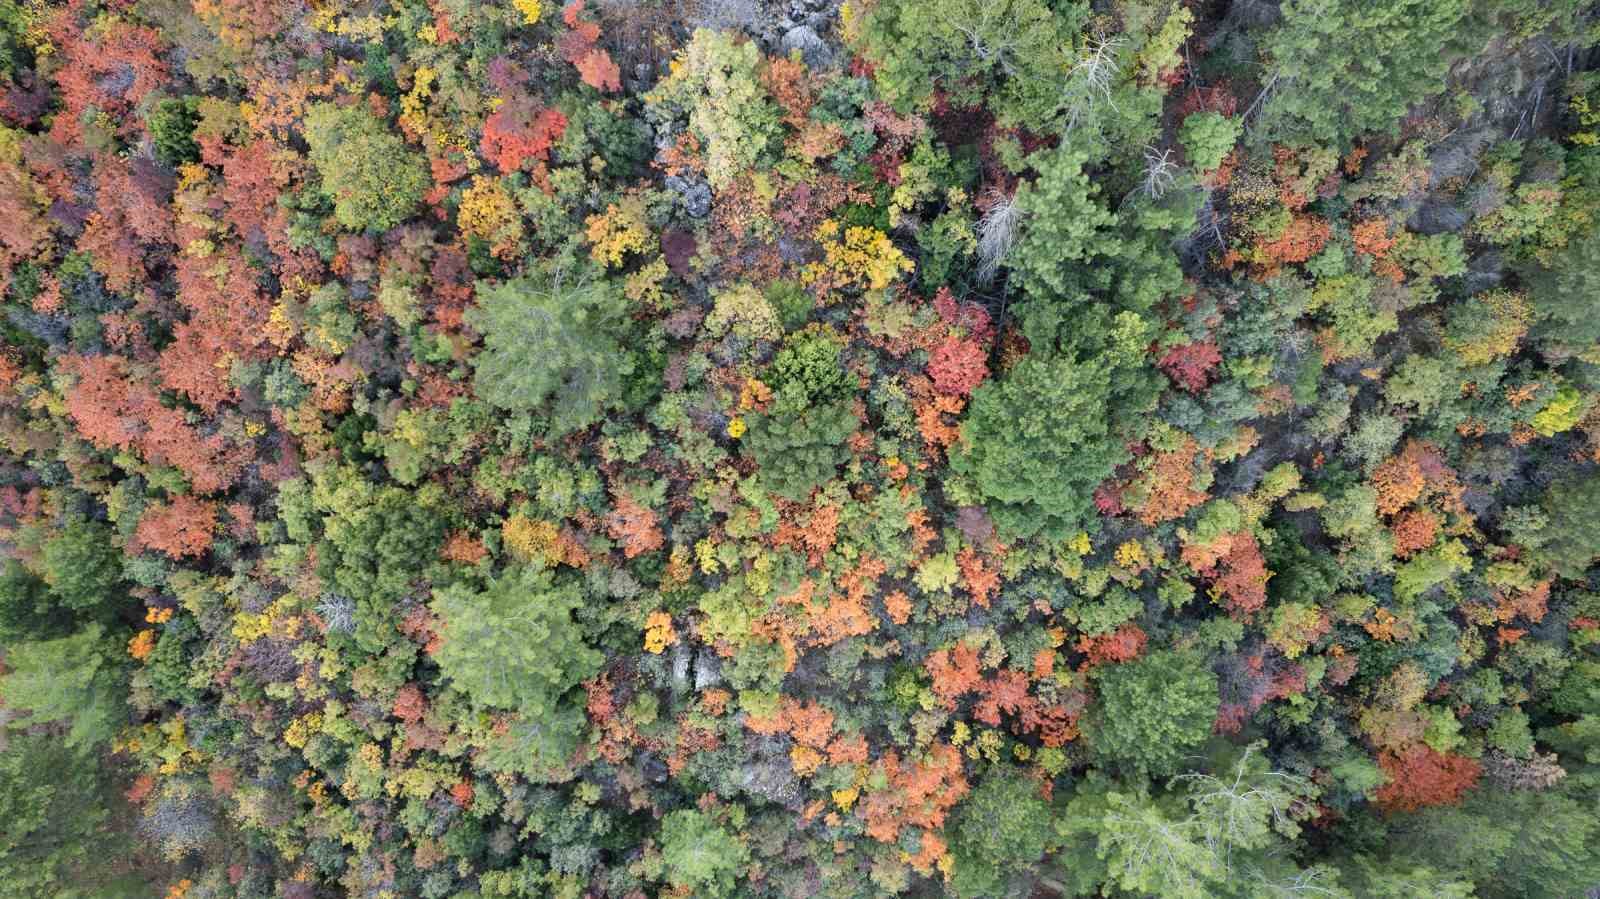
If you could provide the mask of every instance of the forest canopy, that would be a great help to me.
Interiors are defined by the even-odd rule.
[[[1600,14],[1580,0],[250,0],[0,0],[0,898],[322,899],[1031,897],[1575,899],[1600,890]]]

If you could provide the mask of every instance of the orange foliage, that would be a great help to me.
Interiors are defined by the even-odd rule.
[[[1519,615],[1531,622],[1538,623],[1545,617],[1552,584],[1550,580],[1539,581],[1531,590],[1524,591],[1514,590],[1507,593],[1496,592],[1495,616],[1499,621],[1508,622]]]
[[[1030,677],[1024,672],[1006,668],[985,681],[980,688],[980,698],[972,713],[976,719],[991,726],[999,726],[1002,713],[1015,714],[1031,709],[1039,703],[1028,692]]]
[[[932,679],[932,689],[947,709],[954,709],[962,696],[979,688],[982,682],[977,651],[964,643],[957,643],[953,647],[934,651],[924,661],[924,667]]]
[[[586,84],[603,92],[616,92],[621,90],[620,69],[604,49],[593,49],[581,56],[575,64],[582,80]]]
[[[1202,576],[1214,579],[1210,594],[1235,617],[1247,618],[1265,603],[1265,586],[1272,573],[1267,570],[1256,538],[1248,530],[1224,534],[1208,544],[1186,544],[1181,551],[1181,559]]]
[[[966,587],[971,594],[975,605],[988,609],[991,598],[1000,585],[1000,579],[997,573],[985,567],[981,558],[968,546],[957,554],[957,562]]]
[[[606,519],[607,532],[615,539],[623,541],[624,556],[630,559],[661,548],[664,543],[664,536],[659,527],[656,513],[637,502],[625,493],[617,493],[615,500],[615,509]]]
[[[815,101],[808,69],[802,61],[781,57],[771,58],[760,74],[761,81],[783,111],[784,122],[794,129],[804,129],[809,123],[809,113]]]
[[[584,8],[584,0],[574,0],[563,9],[563,21],[571,30],[559,40],[558,48],[563,58],[577,68],[584,83],[603,92],[615,92],[621,89],[620,70],[606,51],[594,46],[600,35],[600,27],[596,24],[579,18]]]
[[[1181,445],[1173,450],[1153,453],[1144,464],[1145,469],[1124,494],[1124,501],[1137,498],[1137,505],[1133,507],[1140,521],[1147,526],[1180,518],[1208,498],[1207,492],[1194,489],[1194,465],[1198,454],[1204,462],[1209,462],[1210,451],[1201,455],[1198,444],[1192,436],[1185,436]]]
[[[1457,755],[1440,753],[1423,743],[1417,743],[1397,754],[1386,752],[1379,756],[1378,763],[1390,780],[1376,791],[1375,800],[1387,811],[1414,811],[1424,807],[1456,804],[1466,790],[1475,785],[1481,773],[1481,764],[1473,759]]]
[[[887,595],[884,599],[885,610],[892,622],[897,625],[904,625],[909,619],[912,610],[912,606],[909,597],[902,591],[897,590]]]
[[[1371,482],[1378,494],[1376,503],[1377,511],[1382,515],[1391,516],[1421,497],[1425,484],[1421,469],[1416,459],[1410,453],[1403,453],[1381,463],[1372,473]]]
[[[514,172],[531,163],[541,166],[547,161],[551,145],[563,135],[567,125],[567,118],[559,110],[541,108],[532,100],[522,97],[513,97],[502,104],[484,122],[480,147],[482,154],[504,173]]]
[[[802,525],[792,520],[793,516],[787,513],[780,522],[778,531],[773,535],[773,546],[778,547],[802,547],[807,551],[809,564],[814,567],[820,565],[823,558],[836,542],[842,507],[836,504],[824,504],[813,510]],[[786,502],[785,507],[795,508]]]
[[[836,765],[846,765],[865,764],[869,756],[869,747],[865,737],[858,733],[835,737],[828,745],[827,751],[830,763]]]
[[[868,835],[881,842],[890,843],[898,839],[902,829],[907,826],[936,830],[943,826],[947,812],[964,797],[969,788],[964,772],[961,754],[955,747],[941,743],[934,745],[918,762],[902,763],[897,753],[891,751],[874,765],[868,783],[887,783],[884,787],[868,790],[857,807],[858,813],[865,822]]]
[[[156,644],[156,634],[154,630],[146,629],[138,632],[134,637],[129,640],[128,647],[129,655],[136,660],[142,660],[148,657],[154,649]]]
[[[473,565],[487,557],[488,551],[482,541],[465,531],[456,531],[451,533],[441,551],[441,556],[446,560],[468,565]]]
[[[1353,244],[1357,253],[1369,255],[1381,260],[1385,258],[1388,252],[1397,242],[1396,238],[1389,235],[1389,222],[1381,217],[1354,224],[1351,229]]]
[[[1298,213],[1293,215],[1289,223],[1278,237],[1268,240],[1259,239],[1246,251],[1235,249],[1229,250],[1222,260],[1223,268],[1231,268],[1242,262],[1250,263],[1253,277],[1263,281],[1280,270],[1284,264],[1302,264],[1324,249],[1330,234],[1329,221],[1311,215]]]
[[[950,335],[930,352],[927,372],[939,393],[965,397],[988,376],[987,354],[981,345],[972,340]]]
[[[887,566],[881,561],[869,556],[862,558],[856,566],[838,577],[838,583],[844,590],[843,594],[833,593],[826,607],[819,607],[807,601],[806,605],[811,633],[810,644],[821,646],[830,645],[848,637],[865,635],[876,629],[878,621],[868,608],[868,599]]]
[[[953,444],[959,436],[959,426],[945,423],[944,415],[959,415],[966,403],[962,397],[948,394],[938,394],[916,406],[916,416],[919,432],[930,449],[943,449]]]
[[[138,522],[133,541],[135,546],[159,550],[174,559],[200,557],[210,548],[216,524],[217,504],[184,495],[175,497],[169,503],[148,507]]]
[[[1262,607],[1266,600],[1266,583],[1272,575],[1266,568],[1259,544],[1253,534],[1242,533],[1234,535],[1228,551],[1219,562],[1223,573],[1213,582],[1212,591],[1213,598],[1219,598],[1232,617],[1247,618]]]
[[[1147,641],[1147,634],[1137,625],[1129,621],[1110,633],[1094,636],[1085,635],[1078,638],[1075,648],[1087,657],[1084,667],[1092,667],[1108,663],[1120,663],[1134,660],[1142,653]]]
[[[413,723],[421,720],[426,710],[426,702],[420,688],[415,683],[409,683],[401,687],[396,696],[392,709],[392,714],[404,722]]]
[[[1392,524],[1396,555],[1401,558],[1405,558],[1418,551],[1431,547],[1436,542],[1439,523],[1438,517],[1425,510],[1412,509],[1402,512]]]

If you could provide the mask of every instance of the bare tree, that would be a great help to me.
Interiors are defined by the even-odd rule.
[[[1144,150],[1145,166],[1145,175],[1138,190],[1151,199],[1158,199],[1176,183],[1179,172],[1179,166],[1172,158],[1172,149],[1157,151],[1155,147],[1149,146]]]
[[[1067,80],[1064,102],[1067,112],[1066,132],[1070,134],[1082,120],[1092,114],[1100,103],[1116,108],[1110,92],[1113,80],[1119,69],[1116,53],[1125,42],[1125,38],[1118,36],[1110,38],[1096,37],[1087,42],[1082,55],[1073,66]]]
[[[989,207],[978,224],[979,235],[978,248],[979,261],[978,276],[983,283],[990,283],[1015,242],[1021,218],[1021,212],[1016,203],[1014,195],[1007,195],[997,189],[992,189],[987,196]]]

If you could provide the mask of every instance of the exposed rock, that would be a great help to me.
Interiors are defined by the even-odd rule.
[[[782,52],[786,55],[798,50],[807,66],[814,70],[825,68],[832,63],[833,52],[815,30],[807,24],[788,29],[784,34],[781,44]]]

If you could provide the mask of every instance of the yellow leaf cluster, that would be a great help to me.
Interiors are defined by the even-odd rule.
[[[499,180],[480,175],[474,177],[473,184],[464,191],[458,214],[458,222],[463,232],[480,238],[490,245],[492,254],[502,259],[509,259],[519,255],[525,232],[520,214],[514,201]]]
[[[647,619],[644,644],[646,651],[652,654],[659,654],[667,647],[674,644],[677,640],[677,635],[672,623],[671,615],[666,612],[660,610],[650,613]]]
[[[512,0],[513,7],[523,16],[524,24],[531,25],[537,23],[542,12],[542,5],[540,0]]]
[[[820,225],[815,234],[824,251],[824,260],[806,267],[803,277],[807,284],[821,284],[826,289],[853,287],[872,290],[888,288],[901,274],[913,271],[914,265],[894,244],[885,233],[875,228],[860,226],[843,227],[836,221],[830,220]]]
[[[608,205],[604,213],[590,216],[586,219],[586,235],[592,246],[591,255],[595,262],[611,267],[620,267],[627,252],[647,253],[655,249],[655,239],[648,226],[645,203],[642,197],[632,196]]]

